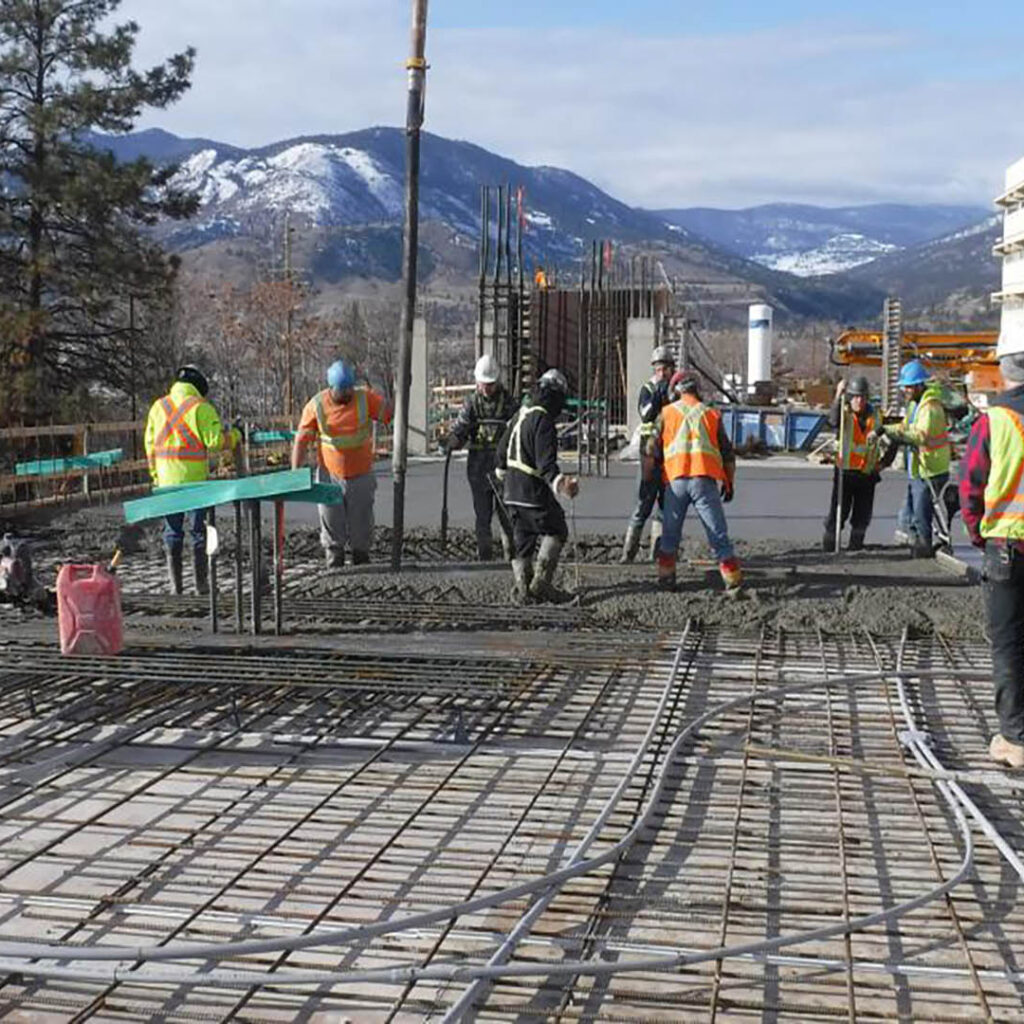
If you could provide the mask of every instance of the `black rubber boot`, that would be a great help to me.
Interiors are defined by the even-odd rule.
[[[860,551],[864,549],[864,543],[866,531],[862,530],[851,530],[848,551]]]
[[[513,604],[523,606],[530,603],[530,588],[533,577],[533,565],[531,559],[514,558],[511,562],[513,577],[513,588],[510,596]]]
[[[178,546],[166,548],[166,562],[168,573],[168,579],[173,595],[181,595],[183,591],[183,565],[182,546]]]
[[[343,548],[325,548],[325,568],[330,569],[342,568],[345,564],[345,552]]]
[[[536,601],[542,603],[564,604],[573,600],[573,595],[554,586],[552,581],[557,567],[563,543],[554,536],[546,535],[542,539],[529,594]]]
[[[478,555],[478,560],[482,562],[489,562],[493,560],[493,544],[492,540],[489,536],[485,541],[482,537],[477,539]]]
[[[192,553],[195,587],[196,594],[200,596],[208,595],[209,591],[209,584],[208,561],[205,549],[194,549]]]
[[[370,557],[369,553],[365,551],[353,550],[352,553],[352,563],[356,566],[368,564],[370,561]]]
[[[823,534],[821,546],[822,546],[822,551],[830,553],[835,551],[835,533],[834,529],[826,529]]]

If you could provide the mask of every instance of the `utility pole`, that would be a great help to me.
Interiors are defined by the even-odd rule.
[[[420,132],[424,115],[426,69],[425,46],[427,15],[427,0],[412,0],[411,56],[406,63],[408,75],[405,212],[403,258],[403,280],[404,288],[394,423],[393,456],[393,475],[394,497],[393,516],[392,569],[400,570],[404,533],[405,482],[406,477],[413,324],[416,308],[418,237],[418,205],[420,154]]]
[[[285,414],[290,418],[293,414],[293,320],[294,298],[292,262],[290,213],[289,209],[285,215],[285,234],[284,243],[287,290],[286,333],[285,341],[286,345],[286,377],[285,400]]]

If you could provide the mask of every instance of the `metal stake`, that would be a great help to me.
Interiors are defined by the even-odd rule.
[[[211,630],[215,635],[218,631],[219,619],[218,613],[217,558],[216,552],[207,553],[208,563],[209,606]],[[216,534],[216,507],[208,508],[207,519]]]
[[[282,635],[283,605],[284,535],[284,502],[279,500],[274,502],[274,515],[275,519],[273,539],[274,557],[274,605],[275,635]]]

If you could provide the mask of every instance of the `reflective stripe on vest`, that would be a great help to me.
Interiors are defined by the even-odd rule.
[[[202,461],[208,458],[207,448],[189,426],[185,419],[189,412],[200,404],[200,399],[193,396],[188,397],[177,407],[169,396],[165,396],[159,400],[165,419],[155,438],[152,455],[156,459],[173,459],[183,461]]]
[[[1010,539],[1024,539],[1024,486],[1021,479],[1024,474],[1024,420],[1012,410],[996,406],[988,410],[990,433],[990,450],[991,464],[984,496],[985,508],[979,531],[983,537],[1000,537]]]
[[[876,422],[874,414],[869,414],[864,428],[860,426],[859,418],[854,412],[844,412],[842,448],[840,454],[840,467],[844,470],[852,470],[865,473],[872,472],[877,464],[878,456],[877,442],[872,435]]]
[[[369,443],[373,434],[369,417],[367,396],[365,390],[359,389],[354,392],[356,415],[356,429],[344,434],[330,434],[328,427],[328,421],[324,406],[324,396],[329,394],[329,389],[318,393],[314,399],[316,416],[321,444],[339,450],[350,450],[357,449]]]
[[[534,413],[545,414],[544,406],[535,405],[533,406],[520,408],[515,422],[512,428],[507,449],[506,462],[508,468],[517,470],[527,475],[542,479],[542,474],[534,467],[524,462],[522,457],[521,430],[527,416]]]
[[[933,452],[938,451],[947,446],[949,441],[948,428],[945,423],[945,414],[943,409],[943,428],[938,434],[925,436],[921,449],[927,452]],[[938,405],[941,409],[941,402],[936,398],[931,397],[923,399],[915,411],[915,420],[925,407],[929,405]]]
[[[701,403],[687,405],[677,402],[663,409],[663,440],[666,433],[671,433],[671,440],[664,447],[664,469],[667,480],[683,477],[707,476],[722,481],[726,479],[722,457],[717,442],[711,431],[711,409]]]

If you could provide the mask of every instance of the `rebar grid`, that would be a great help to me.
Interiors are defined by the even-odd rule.
[[[0,801],[0,935],[88,945],[142,945],[290,935],[405,917],[484,895],[560,868],[621,780],[665,687],[674,646],[635,636],[628,638],[541,637],[525,659],[511,645],[489,657],[408,651],[344,656],[329,651],[137,653],[128,658],[62,660],[41,649],[7,646],[0,653]],[[606,850],[631,828],[658,772],[668,772],[658,824],[611,864],[565,883],[515,950],[512,964],[633,959],[790,934],[888,907],[955,875],[962,857],[956,824],[927,779],[907,772],[887,682],[847,689],[837,682],[844,673],[894,671],[899,648],[893,639],[780,632],[742,637],[702,633],[656,726],[654,741],[595,845]],[[1004,861],[979,834],[974,855],[977,878],[896,923],[781,951],[683,966],[676,971],[497,979],[474,1013],[483,1019],[746,1019],[770,1014],[782,1019],[1012,1019],[1023,1012],[1017,950],[1024,948],[1024,923]],[[122,982],[87,984],[9,976],[0,989],[0,1012],[53,1013],[63,1018],[289,1019],[333,1009],[359,1020],[439,1019],[467,987],[463,981],[361,981],[313,990],[260,987],[237,992]],[[234,957],[219,966],[272,971],[485,963],[529,905],[523,900],[358,942]],[[991,716],[984,649],[935,638],[907,645],[907,664],[939,675],[908,684],[919,719],[947,767],[980,779]],[[970,785],[971,794],[1015,848],[1021,850],[1021,792],[998,775],[992,785]],[[753,691],[753,696],[710,723],[666,766],[667,742],[705,709]],[[783,680],[826,680],[834,687],[760,698]]]

